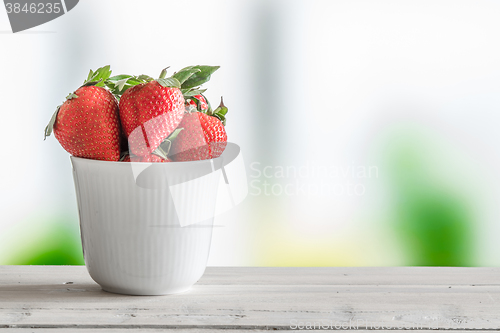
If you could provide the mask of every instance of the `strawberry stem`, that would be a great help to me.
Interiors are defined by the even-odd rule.
[[[161,153],[165,154],[166,157],[163,159],[167,159],[168,155],[170,151],[172,144],[172,143],[176,138],[178,135],[184,128],[178,128],[172,132],[158,147],[157,150],[160,150],[160,154]],[[162,158],[164,156],[158,155]],[[152,153],[155,154],[156,150]]]
[[[123,161],[127,156],[129,156],[131,155],[127,152],[121,152],[120,158],[119,161]]]
[[[169,154],[163,150],[159,145],[152,153],[153,154],[158,156],[165,160],[169,159],[168,158],[167,155]],[[170,146],[169,147],[170,149]]]
[[[169,66],[165,68],[161,71],[159,78],[164,79],[166,77],[167,71],[167,69],[171,66]]]

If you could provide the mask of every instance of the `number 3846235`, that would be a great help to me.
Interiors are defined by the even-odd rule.
[[[15,13],[38,14],[36,13],[43,14],[49,14],[53,13],[57,14],[62,12],[61,3],[27,3],[23,4],[17,3],[4,3],[8,14]]]

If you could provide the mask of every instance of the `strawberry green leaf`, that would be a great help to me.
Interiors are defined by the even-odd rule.
[[[91,70],[90,70],[89,74],[85,82],[86,82],[90,81],[92,77],[94,72]]]
[[[206,103],[207,101],[208,107],[208,108],[205,113],[209,115],[213,115],[213,110],[209,101],[207,97],[203,94],[201,94],[205,99]]]
[[[113,89],[111,89],[111,93],[116,97],[119,102],[119,100],[126,90],[132,87],[133,86],[125,85],[125,87],[121,90],[117,87]]]
[[[212,112],[214,112],[214,114],[219,114],[223,116],[227,115],[228,109],[227,107],[223,107],[221,108],[220,106]]]
[[[118,101],[126,90],[136,85],[148,82],[154,80],[150,76],[144,75],[137,76],[125,75],[119,75],[112,77],[108,78],[105,82],[105,86],[110,90],[115,97],[116,97]]]
[[[175,78],[171,77],[169,78],[160,78],[156,80],[158,83],[164,87],[167,87],[180,88],[181,86],[180,82]]]
[[[212,116],[218,119],[222,122],[225,127],[226,124],[226,119],[223,115],[217,114],[215,114]]]
[[[115,82],[125,79],[134,77],[130,75],[117,75],[112,77],[111,77],[107,79],[108,81]]]
[[[93,86],[100,86],[102,87],[103,85],[101,80],[99,81],[90,81],[83,84],[82,87]]]
[[[142,82],[147,82],[155,80],[151,77],[147,75],[142,74],[137,77],[137,81],[138,80]]]
[[[45,141],[46,137],[50,136],[53,130],[53,127],[56,121],[58,113],[60,109],[61,105],[57,107],[55,112],[53,114],[48,124],[45,128],[44,133],[44,139]]]
[[[214,114],[213,116],[218,118],[222,121],[227,118],[224,117],[226,116],[220,113],[214,113]]]
[[[179,71],[179,72],[184,71],[186,71],[194,68],[197,66],[188,66],[180,70]]]
[[[120,80],[116,82],[116,87],[118,90],[119,91],[123,90],[124,86],[126,85],[128,80],[130,79],[126,78],[121,80]]]
[[[131,77],[129,78],[128,78],[112,82],[111,81],[107,81],[106,84],[108,87],[114,86],[115,87],[119,85],[118,83],[122,81],[124,81],[126,86],[134,86],[145,82],[139,80],[135,77]]]
[[[204,93],[207,89],[195,89],[191,90],[187,89],[181,89],[181,92],[183,92],[184,97],[190,97]]]
[[[188,79],[193,75],[196,73],[201,72],[201,70],[197,68],[189,68],[191,69],[183,70],[182,70],[171,76],[175,78],[181,83],[181,85]]]
[[[87,80],[82,85],[86,86],[94,85],[102,87],[106,86],[104,82],[110,77],[112,71],[111,70],[109,65],[97,69],[94,73],[92,70],[90,71]]]
[[[109,65],[102,67],[97,70],[96,71],[92,76],[93,80],[103,80],[103,81],[109,78],[112,72]]]
[[[79,96],[74,93],[70,93],[66,98],[66,100],[70,100],[75,98],[79,98],[77,97]]]
[[[188,70],[199,69],[200,71],[193,74],[187,80],[182,83],[182,88],[185,89],[196,87],[210,80],[211,75],[221,66],[205,66],[199,65],[195,66],[187,67]],[[184,69],[180,71],[187,70]]]

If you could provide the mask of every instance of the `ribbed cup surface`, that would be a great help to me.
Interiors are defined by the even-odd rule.
[[[105,290],[118,293],[138,295],[159,295],[185,291],[201,277],[205,269],[209,253],[213,224],[213,215],[220,174],[212,171],[211,161],[204,161],[173,163],[157,163],[144,170],[136,167],[145,164],[121,162],[107,162],[71,157],[78,204],[83,249],[87,268],[92,278]],[[204,198],[202,210],[212,212],[207,219],[182,227],[178,216],[191,216],[191,212],[177,210],[197,210],[195,199],[191,205],[191,198]],[[174,201],[170,187],[174,184],[176,193]]]

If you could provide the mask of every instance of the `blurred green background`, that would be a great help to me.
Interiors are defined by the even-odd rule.
[[[329,1],[325,0],[153,1],[141,6],[130,0],[100,2],[88,0],[58,19],[22,34],[0,34],[2,48],[0,72],[10,79],[0,82],[4,127],[0,139],[5,142],[0,193],[0,265],[83,265],[76,201],[68,155],[52,136],[44,142],[41,133],[57,105],[84,80],[88,71],[110,63],[115,74],[123,73],[156,75],[169,64],[173,71],[192,64],[221,65],[206,88],[213,105],[222,94],[229,109],[227,129],[229,140],[241,146],[248,173],[249,196],[239,207],[216,218],[209,265],[226,266],[385,266],[408,265],[445,266],[495,266],[500,264],[500,245],[495,238],[500,232],[498,199],[500,184],[500,114],[500,49],[497,42],[500,32],[500,3],[492,1]],[[10,30],[6,14],[0,12],[0,31]],[[182,33],[173,33],[164,27],[167,20],[169,26],[182,27]],[[193,18],[205,19],[186,22],[186,17],[177,13],[188,13]]]
[[[78,227],[78,220],[71,214],[58,216],[33,216],[21,221],[9,230],[8,237],[3,237],[2,242],[2,246],[3,250],[0,256],[1,264],[8,265],[84,265],[84,261]]]

